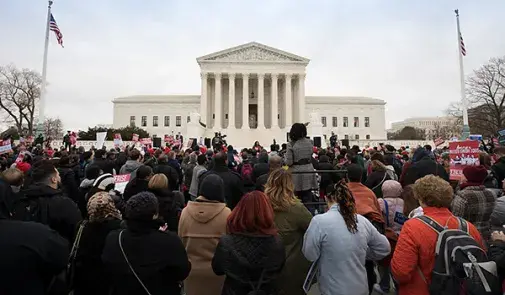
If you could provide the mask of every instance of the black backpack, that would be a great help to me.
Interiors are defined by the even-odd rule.
[[[36,198],[31,198],[23,197],[16,201],[13,207],[12,218],[16,220],[25,221],[31,221],[49,225],[48,211],[48,200],[42,197]]]
[[[427,216],[416,217],[437,232],[438,236],[435,253],[435,264],[431,274],[431,282],[429,286],[429,291],[431,295],[452,295],[457,294],[480,295],[496,295],[501,294],[501,284],[497,274],[497,267],[494,261],[489,261],[486,253],[469,233],[468,224],[464,219],[457,217],[459,225],[459,229],[449,229],[443,227],[434,220]],[[422,276],[424,281],[427,282],[424,276],[420,270],[419,272]]]

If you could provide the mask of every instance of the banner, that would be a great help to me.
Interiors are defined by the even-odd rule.
[[[100,132],[96,133],[97,144],[96,148],[99,149],[101,149],[103,146],[104,145],[107,133],[105,132]]]
[[[119,191],[122,195],[124,192],[125,188],[127,184],[130,180],[131,174],[123,174],[121,175],[116,175],[114,176],[115,190]]]
[[[187,148],[191,148],[193,144],[194,139],[190,139],[187,144]]]
[[[1,141],[0,142],[0,154],[8,153],[13,152],[10,139],[5,140]]]
[[[146,145],[152,145],[152,139],[150,138],[141,138],[140,141],[141,144]]]
[[[437,147],[445,143],[445,140],[441,138],[443,137],[438,137],[438,138],[434,140],[435,146]]]
[[[139,139],[139,135],[137,134],[133,134],[132,137],[132,141],[137,142]]]
[[[123,142],[121,136],[121,134],[119,133],[115,133],[114,136],[114,146],[117,147],[123,146]]]
[[[450,180],[460,180],[463,174],[462,172],[465,167],[470,166],[476,166],[480,165],[479,158],[479,153],[481,152],[479,148],[479,141],[460,141],[456,142],[449,142],[450,166]]]

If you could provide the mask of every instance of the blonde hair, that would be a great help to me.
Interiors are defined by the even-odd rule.
[[[1,177],[6,182],[10,185],[15,186],[20,186],[23,184],[24,180],[24,175],[22,171],[16,168],[10,168],[2,172]]]
[[[269,177],[265,186],[265,193],[270,200],[272,207],[274,211],[285,211],[291,206],[299,202],[294,194],[294,185],[292,179],[291,173],[281,168],[271,172]]]
[[[163,174],[159,173],[157,174],[156,174],[149,180],[148,187],[150,189],[168,189],[168,180],[166,176]]]
[[[424,177],[417,180],[414,185],[414,192],[415,196],[420,202],[427,206],[431,207],[446,208],[450,208],[453,198],[453,190],[449,183],[443,179],[437,176],[432,175],[428,175]]]

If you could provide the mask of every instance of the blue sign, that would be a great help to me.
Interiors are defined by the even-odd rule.
[[[473,134],[475,135],[469,135],[468,139],[471,140],[476,140],[480,141],[484,138],[483,137],[482,135],[477,135]]]
[[[505,136],[505,129],[498,131],[498,134],[501,136]]]

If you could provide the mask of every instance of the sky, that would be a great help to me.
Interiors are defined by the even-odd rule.
[[[464,59],[465,74],[469,75],[492,57],[505,56],[505,27],[502,23],[505,1],[441,0],[410,1],[400,0],[365,0],[355,1],[333,0],[267,0],[245,1],[217,0],[212,1],[156,0],[54,0],[52,12],[64,36],[64,48],[59,47],[53,33],[50,37],[47,79],[48,83],[46,109],[47,116],[61,118],[66,128],[76,130],[99,124],[112,124],[112,100],[116,97],[146,94],[200,94],[199,68],[195,58],[217,51],[253,41],[309,58],[306,81],[306,95],[351,96],[366,96],[386,100],[386,124],[415,116],[442,116],[449,103],[460,99],[458,48],[454,9],[459,8],[462,32],[468,54]],[[0,0],[2,15],[0,23],[0,65],[12,64],[21,68],[28,68],[41,72],[42,66],[47,0]]]

